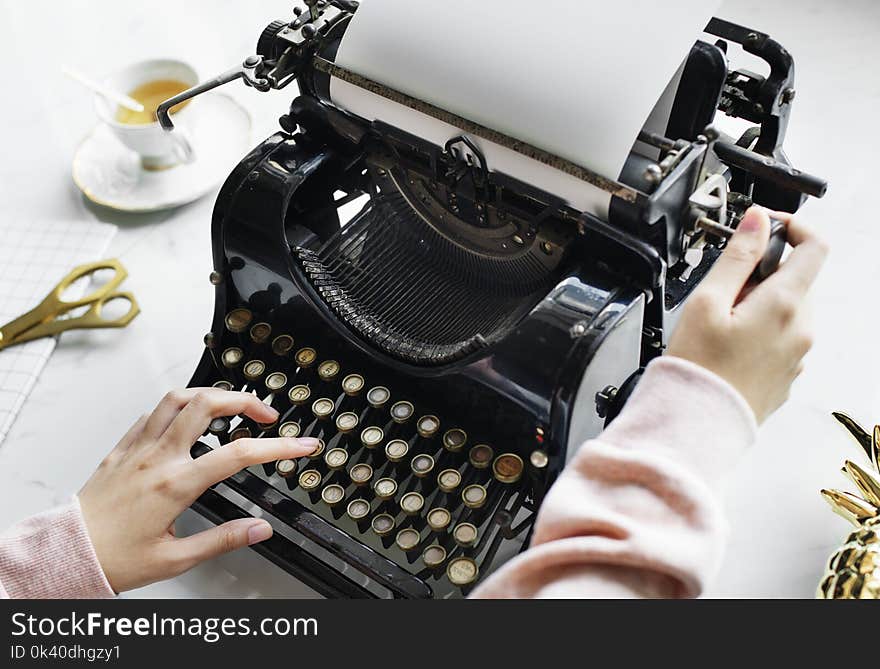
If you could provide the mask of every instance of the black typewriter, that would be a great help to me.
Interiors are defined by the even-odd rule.
[[[193,450],[194,458],[243,436],[314,436],[323,444],[313,456],[242,471],[200,497],[194,509],[216,523],[257,513],[273,522],[275,536],[252,548],[326,597],[444,598],[465,595],[487,574],[526,546],[541,500],[574,449],[617,415],[646,363],[660,354],[679,307],[711,266],[745,209],[753,203],[794,212],[808,195],[824,195],[825,182],[791,167],[781,148],[794,93],[792,59],[783,47],[764,34],[714,18],[705,30],[718,41],[695,43],[681,74],[664,132],[643,131],[617,181],[528,146],[530,159],[576,176],[613,194],[607,218],[573,208],[565,200],[487,166],[474,136],[524,151],[517,141],[333,64],[357,2],[309,0],[291,19],[270,23],[243,65],[162,104],[161,124],[171,130],[170,108],[184,100],[236,78],[263,92],[298,82],[299,93],[280,120],[280,130],[251,151],[230,175],[217,199],[212,223],[216,313],[191,385],[252,391],[281,412],[277,424],[261,425],[241,417],[217,418]],[[328,87],[333,76],[463,129],[441,147],[378,120],[369,121],[335,107]],[[768,77],[730,68],[726,51],[733,43],[770,64]],[[752,124],[740,138],[727,137],[713,128],[716,113],[744,119]],[[762,273],[773,271],[785,242],[776,232]]]

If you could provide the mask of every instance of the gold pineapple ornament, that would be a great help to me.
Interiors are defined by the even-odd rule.
[[[848,459],[842,470],[858,489],[858,494],[836,490],[821,490],[822,495],[834,511],[852,523],[856,529],[847,537],[846,542],[830,557],[826,572],[818,588],[817,597],[827,599],[880,599],[880,481],[877,477],[880,473],[880,425],[874,426],[873,435],[869,433],[844,413],[834,412],[833,416],[850,432],[868,456],[874,472],[869,472]]]

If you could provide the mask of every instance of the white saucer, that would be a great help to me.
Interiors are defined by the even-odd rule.
[[[97,204],[125,212],[154,212],[187,204],[203,196],[224,180],[251,147],[251,118],[248,112],[229,96],[215,93],[202,96],[192,101],[187,117],[187,129],[196,157],[193,163],[155,171],[144,170],[138,155],[120,143],[105,124],[98,125],[79,147],[73,161],[73,180],[86,197]]]

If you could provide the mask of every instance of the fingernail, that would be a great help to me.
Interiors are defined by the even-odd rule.
[[[266,522],[259,522],[249,527],[247,536],[249,546],[266,540],[272,536],[273,532],[271,525]]]
[[[313,453],[317,450],[320,444],[319,440],[315,438],[298,438],[297,441],[298,445],[303,446],[301,447],[311,448]]]

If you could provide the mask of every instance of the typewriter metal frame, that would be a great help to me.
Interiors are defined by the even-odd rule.
[[[617,190],[606,222],[528,184],[491,171],[465,134],[441,148],[380,122],[370,123],[336,109],[329,98],[329,67],[356,2],[310,2],[293,22],[275,21],[261,35],[257,53],[240,67],[163,104],[159,119],[170,128],[169,109],[183,100],[238,77],[259,90],[282,88],[296,79],[301,93],[281,121],[282,129],[253,150],[230,175],[217,198],[212,224],[216,310],[206,349],[190,385],[210,385],[231,375],[220,360],[223,349],[242,338],[224,328],[227,313],[244,306],[305,343],[344,362],[345,369],[392,389],[429,411],[433,400],[446,426],[466,422],[476,440],[489,439],[520,455],[526,464],[521,483],[498,494],[501,501],[482,518],[485,537],[472,551],[452,547],[450,555],[480,555],[487,568],[527,545],[534,515],[545,493],[578,444],[616,416],[638,379],[638,370],[662,352],[669,327],[679,307],[723,248],[724,239],[701,231],[698,219],[707,217],[732,225],[753,201],[778,210],[796,211],[808,194],[822,196],[825,182],[792,169],[781,149],[794,90],[792,57],[768,36],[714,18],[706,30],[766,60],[772,68],[768,77],[727,70],[726,42],[696,44],[684,68],[665,135],[643,132],[639,139],[657,158],[632,153],[618,182],[602,182]],[[500,337],[450,359],[411,359],[375,345],[338,315],[295,254],[315,235],[330,235],[340,224],[337,208],[366,193],[377,197],[408,175],[456,192],[463,201],[489,206],[519,221],[538,221],[538,236],[565,248],[566,266],[557,283]],[[388,552],[340,525],[336,516],[300,501],[268,469],[242,472],[201,496],[193,508],[216,523],[256,512],[270,514],[276,536],[252,548],[326,597],[444,597],[469,591],[453,587],[438,573]],[[736,143],[709,126],[718,110],[758,124]],[[722,174],[733,191],[713,210],[711,197],[693,197],[710,174]],[[687,252],[699,243],[701,262],[694,263]],[[210,449],[204,442],[192,448],[195,458]]]

